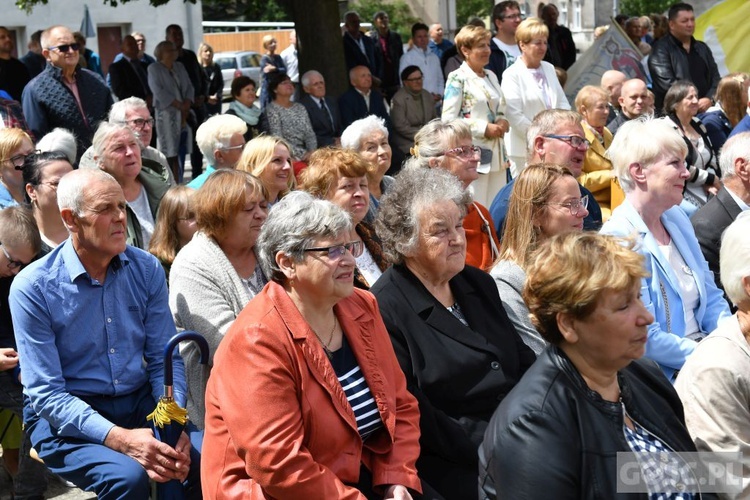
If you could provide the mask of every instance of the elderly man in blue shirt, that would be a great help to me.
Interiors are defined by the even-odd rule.
[[[58,187],[58,206],[71,237],[53,251],[18,274],[11,288],[10,305],[14,323],[26,399],[24,418],[32,443],[48,468],[83,489],[96,492],[99,498],[148,498],[150,479],[159,482],[197,478],[197,459],[191,460],[189,438],[183,433],[174,449],[156,439],[146,420],[163,390],[163,348],[176,330],[169,308],[164,271],[154,256],[126,244],[125,197],[116,179],[99,170],[77,170],[63,177]],[[186,386],[182,359],[174,356],[174,396],[178,404],[185,405]]]

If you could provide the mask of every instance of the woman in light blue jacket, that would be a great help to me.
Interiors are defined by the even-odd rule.
[[[636,237],[639,242],[639,250],[645,257],[650,276],[642,281],[641,298],[656,320],[649,327],[646,356],[658,362],[667,377],[671,379],[682,366],[700,339],[715,329],[719,320],[730,315],[729,306],[716,286],[687,215],[679,207],[685,182],[689,176],[685,163],[687,148],[682,138],[666,122],[657,120],[632,120],[620,128],[608,151],[613,167],[626,196],[625,202],[613,212],[612,216],[602,229],[601,233]]]

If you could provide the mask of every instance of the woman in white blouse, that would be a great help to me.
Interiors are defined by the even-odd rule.
[[[502,139],[511,125],[505,118],[505,102],[501,88],[496,75],[484,67],[489,63],[491,33],[484,28],[473,26],[464,26],[455,37],[456,46],[465,59],[459,68],[448,75],[445,90],[441,120],[448,121],[458,118],[466,121],[471,129],[473,144],[481,148],[480,163],[477,170],[481,175],[472,184],[474,200],[484,205],[488,206],[496,194],[506,182],[507,159]]]
[[[525,166],[527,149],[526,133],[533,119],[539,112],[549,109],[570,109],[570,105],[558,80],[553,66],[543,60],[547,49],[549,30],[540,18],[530,18],[525,20],[518,26],[515,36],[522,54],[503,74],[502,90],[506,101],[506,115],[511,126],[509,138],[505,140],[511,162],[511,176],[516,177]]]

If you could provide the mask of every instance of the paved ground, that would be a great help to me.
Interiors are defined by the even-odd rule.
[[[65,500],[86,500],[95,499],[96,495],[92,493],[87,493],[76,488],[71,488],[67,486],[58,478],[49,473],[49,484],[46,495],[46,499]],[[2,465],[0,465],[0,500],[10,500],[11,487],[10,478]],[[3,453],[0,447],[0,456]],[[0,458],[0,464],[3,462]]]

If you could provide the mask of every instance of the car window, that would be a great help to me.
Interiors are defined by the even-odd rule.
[[[219,66],[222,69],[233,69],[237,67],[236,64],[236,59],[233,57],[229,58],[219,58],[215,59],[215,61]]]
[[[252,67],[258,67],[260,64],[260,58],[258,54],[248,54],[243,56],[241,60],[241,65],[243,68]]]

